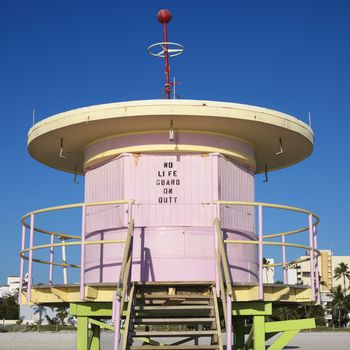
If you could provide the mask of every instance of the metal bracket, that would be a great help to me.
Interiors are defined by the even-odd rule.
[[[174,141],[174,133],[173,126],[173,122],[171,119],[169,134],[169,141]]]
[[[60,142],[60,146],[59,157],[64,159],[66,158],[64,154],[63,153],[63,138],[61,138]]]
[[[279,152],[276,153],[276,155],[279,155],[284,153],[283,142],[282,144],[282,139],[280,136],[279,141],[280,148]]]
[[[73,183],[75,184],[79,184],[79,182],[77,180],[77,176],[78,176],[77,172],[77,168],[78,168],[77,164],[75,164],[74,174]]]
[[[265,179],[262,181],[265,183],[269,181],[268,176],[268,168],[266,164],[265,166]]]

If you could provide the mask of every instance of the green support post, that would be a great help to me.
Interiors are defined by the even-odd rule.
[[[242,317],[234,317],[233,323],[234,327],[234,339],[235,349],[238,350],[244,350],[245,348],[245,319]]]
[[[77,321],[77,350],[88,350],[88,317],[86,316],[78,316]]]
[[[312,317],[308,319],[290,320],[283,321],[269,322],[265,323],[265,331],[267,336],[276,334],[281,332],[281,335],[270,345],[269,350],[281,350],[292,340],[294,336],[298,334],[300,330],[305,329],[310,329],[316,327],[315,321]]]
[[[291,331],[286,331],[278,337],[274,343],[270,345],[269,350],[279,350],[284,349],[284,348],[294,337],[296,335],[299,333],[299,330],[293,330]]]
[[[254,350],[265,350],[265,316],[254,316],[253,319],[253,336]]]
[[[100,350],[100,328],[99,326],[95,324],[91,324],[91,328],[92,332],[91,341],[90,350]]]

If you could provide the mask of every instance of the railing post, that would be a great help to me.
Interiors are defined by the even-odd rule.
[[[232,350],[232,299],[230,295],[228,293],[226,298],[227,304],[227,316],[226,325],[227,347],[226,345],[227,350]]]
[[[117,296],[117,294],[118,293],[114,292],[113,297],[113,304],[112,308],[114,311],[113,317],[114,323],[114,343],[113,350],[118,350],[119,346],[119,342],[120,326],[121,303]]]
[[[285,235],[282,235],[282,257],[283,275],[283,282],[284,284],[288,284],[288,280],[286,266],[286,252],[285,239]]]
[[[219,262],[221,264],[221,260],[220,258],[218,262],[218,259],[216,258],[219,250],[218,243],[218,234],[216,225],[215,220],[218,220],[218,216],[216,214],[216,217],[214,219],[214,245],[215,253],[214,251],[215,267],[215,282],[216,294],[219,299],[221,291],[220,289],[219,276],[219,270],[220,266],[218,266]],[[218,212],[218,208],[219,204],[216,204],[216,212]]]
[[[313,233],[313,218],[312,214],[309,214],[309,242],[310,248],[309,252],[310,262],[310,272],[311,284],[312,300],[315,301],[315,273],[314,256],[314,252],[313,248],[314,244]]]
[[[66,245],[66,240],[63,238],[61,238],[62,246],[62,262],[63,264],[67,264],[67,260]],[[63,266],[63,282],[64,284],[68,284],[68,279],[67,266]]]
[[[133,248],[134,230],[134,222],[132,222],[131,240],[130,249],[129,247],[130,262],[129,273],[129,277],[127,281],[126,282],[128,285],[128,287],[126,291],[127,296],[127,300],[130,301],[129,298],[130,289],[131,285],[132,275],[133,257]],[[133,219],[132,216],[131,214],[130,221],[130,223]],[[132,215],[132,212],[131,213]]]
[[[129,201],[128,206],[128,210],[127,208],[128,212],[128,224],[129,224],[132,218],[132,205]]]
[[[49,285],[52,286],[53,284],[53,269],[54,253],[54,249],[52,245],[54,244],[54,234],[51,234],[50,241],[51,246],[50,249],[50,259],[49,276]]]
[[[81,243],[81,249],[80,270],[80,299],[83,300],[85,299],[85,243],[86,223],[86,206],[87,205],[83,204],[82,209],[82,222]]]
[[[321,302],[320,293],[320,289],[319,270],[319,264],[318,253],[314,253],[316,254],[315,269],[316,280],[317,296],[317,303],[319,303]],[[317,229],[315,225],[313,226],[314,240],[314,249],[318,249],[317,236]]]
[[[29,252],[28,271],[28,277],[27,296],[27,301],[31,302],[32,277],[32,273],[33,257],[33,252],[32,247],[33,249],[34,235],[34,227],[35,221],[34,214],[31,214],[30,217],[30,233]]]
[[[20,270],[20,283],[18,297],[18,303],[21,304],[22,298],[22,293],[24,277],[24,259],[21,255]],[[22,225],[22,234],[21,249],[22,253],[25,248],[26,229],[25,225]]]
[[[258,261],[258,296],[261,301],[264,297],[263,292],[263,222],[262,211],[262,207],[260,204],[258,207],[258,228],[259,240]]]

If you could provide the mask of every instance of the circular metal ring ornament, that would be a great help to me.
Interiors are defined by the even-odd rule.
[[[184,51],[184,46],[178,43],[172,42],[161,42],[150,45],[147,49],[148,53],[152,55],[153,56],[163,58],[165,57],[165,53],[167,52],[169,57],[175,57],[181,55]]]

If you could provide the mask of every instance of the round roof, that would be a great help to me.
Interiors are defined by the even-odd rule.
[[[224,134],[243,140],[253,145],[256,153],[257,173],[265,172],[265,167],[270,171],[289,166],[304,159],[311,154],[313,147],[313,133],[311,128],[303,122],[289,115],[269,109],[254,106],[222,102],[198,100],[145,100],[97,105],[77,109],[55,115],[38,122],[28,132],[28,149],[30,154],[39,161],[51,167],[70,172],[83,174],[84,156],[84,150],[87,145],[100,139],[114,135],[137,132],[162,131],[168,131],[172,119],[175,130],[198,131]],[[63,145],[63,150],[60,154],[61,141]]]

